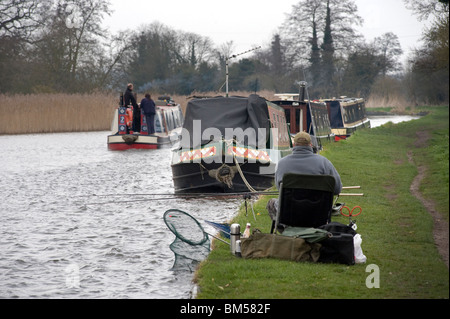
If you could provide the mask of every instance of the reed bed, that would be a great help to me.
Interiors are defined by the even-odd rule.
[[[23,134],[69,132],[101,131],[110,129],[115,109],[118,105],[119,93],[98,92],[87,94],[66,94],[62,93],[50,94],[43,93],[39,94],[15,95],[0,95],[0,135],[13,134]],[[205,96],[212,97],[225,94],[214,92],[196,92],[188,96],[175,95],[171,96],[182,108],[184,113],[188,102],[194,96]],[[264,91],[257,94],[269,99],[273,99],[273,91]],[[248,96],[251,92],[230,92],[229,95]],[[137,93],[138,103],[144,97],[144,93]],[[152,94],[152,99],[156,99],[163,94]]]
[[[97,131],[106,130],[110,129],[113,116],[113,110],[118,106],[118,94],[108,93],[73,94],[56,93],[56,94],[1,95],[0,96],[0,134],[20,134],[43,133],[68,132]]]
[[[405,113],[406,109],[411,108],[412,103],[410,102],[404,97],[400,95],[381,96],[381,95],[372,94],[366,101],[366,108],[383,108],[387,107],[391,108],[393,113],[400,114]]]

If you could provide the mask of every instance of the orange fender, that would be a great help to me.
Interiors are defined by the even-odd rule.
[[[131,128],[133,117],[133,112],[131,108],[127,108],[126,113],[126,125],[130,128]]]

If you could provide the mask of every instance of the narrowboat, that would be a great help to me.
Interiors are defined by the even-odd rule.
[[[276,100],[271,101],[284,109],[287,123],[289,127],[289,131],[292,137],[299,132],[304,131],[310,133],[314,150],[317,152],[322,149],[322,140],[326,139],[330,140],[333,135],[330,125],[330,122],[326,103],[318,101],[315,102],[304,99],[304,86],[302,86],[299,94],[285,93],[275,94]]]
[[[370,128],[370,121],[367,117],[365,107],[365,103],[363,98],[348,98],[343,96],[337,99],[324,99],[319,101],[326,103],[330,120],[331,130],[335,136],[335,140],[345,139],[351,135],[355,131],[359,128]]]
[[[145,116],[141,116],[141,132],[134,132],[131,130],[132,126],[133,113],[132,106],[127,107],[120,105],[115,111],[112,124],[111,135],[108,135],[107,142],[109,150],[147,149],[154,149],[161,148],[166,146],[170,147],[180,132],[183,122],[183,113],[180,105],[176,103],[168,97],[163,96],[155,100],[156,112],[154,121],[155,133],[149,134]]]
[[[274,180],[275,166],[281,158],[292,152],[292,144],[288,130],[284,112],[282,108],[253,93],[248,97],[220,97],[194,99],[188,102],[182,131],[179,141],[172,149],[172,168],[174,188],[176,193],[228,193],[258,191],[263,191],[273,186]]]

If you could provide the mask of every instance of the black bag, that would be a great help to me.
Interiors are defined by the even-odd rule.
[[[353,236],[357,234],[357,233],[354,229],[347,225],[337,222],[330,222],[330,223],[323,225],[317,228],[325,230],[332,233],[341,233],[350,234]]]
[[[354,251],[354,247],[353,238],[356,233],[356,231],[347,225],[335,222],[331,222],[331,223],[321,226],[318,228],[326,230],[332,234],[332,236],[320,242],[322,246],[320,250],[320,256],[317,262],[330,263],[338,263],[350,265],[355,265]]]

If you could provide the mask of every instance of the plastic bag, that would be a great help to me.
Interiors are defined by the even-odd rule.
[[[361,247],[362,239],[360,234],[356,234],[353,239],[354,245],[354,251],[355,259],[355,263],[365,263],[367,259],[365,255],[364,255]]]

